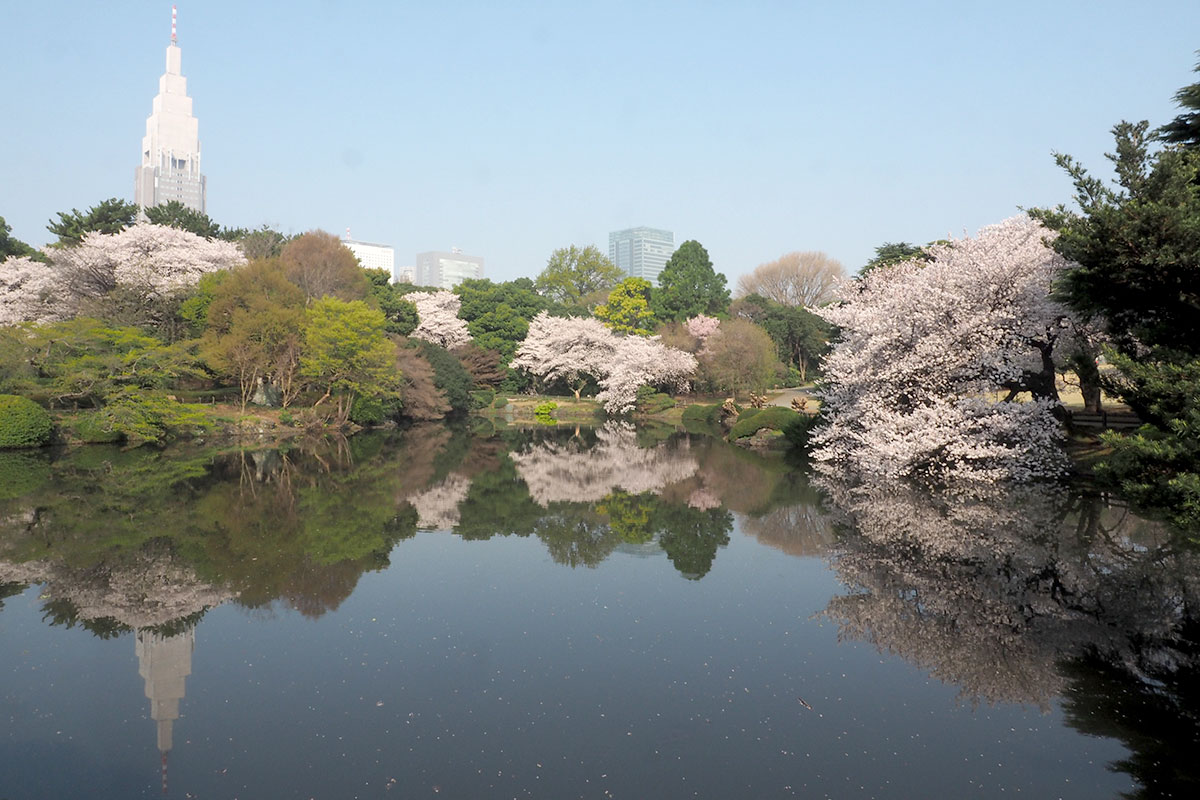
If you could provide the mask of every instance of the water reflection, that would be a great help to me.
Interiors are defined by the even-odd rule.
[[[216,606],[233,603],[266,618],[288,608],[315,620],[345,604],[364,576],[406,556],[404,541],[425,530],[470,541],[519,536],[584,577],[617,553],[658,560],[664,572],[695,582],[716,574],[735,527],[761,544],[796,557],[827,556],[846,589],[821,602],[843,639],[865,640],[956,687],[967,703],[1064,707],[1068,723],[1087,733],[1121,740],[1131,755],[1114,766],[1131,774],[1148,797],[1195,788],[1190,756],[1200,744],[1196,607],[1200,580],[1198,557],[1158,524],[1138,519],[1109,497],[1073,494],[1061,485],[937,493],[894,484],[809,479],[807,471],[708,439],[617,424],[594,430],[486,431],[422,425],[391,435],[297,442],[285,448],[252,451],[181,447],[164,453],[92,447],[61,454],[0,458],[0,474],[21,477],[0,486],[0,601],[38,583],[41,617],[52,626],[83,628],[103,640],[131,634],[165,766],[190,669],[197,625]],[[753,598],[753,573],[737,589]]]
[[[1200,554],[1162,524],[1139,519],[1120,503],[1102,495],[1071,493],[1061,485],[975,487],[968,493],[922,489],[891,483],[825,479],[820,482],[829,495],[840,534],[832,563],[849,592],[831,598],[824,614],[838,623],[842,636],[866,640],[885,652],[897,654],[958,688],[968,702],[1032,704],[1047,711],[1056,698],[1064,698],[1069,723],[1086,732],[1120,738],[1135,754],[1114,767],[1130,772],[1148,796],[1192,796],[1198,784],[1190,761],[1200,740],[1196,680],[1200,657]]]

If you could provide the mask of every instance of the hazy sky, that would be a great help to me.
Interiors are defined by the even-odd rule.
[[[1176,114],[1173,92],[1191,81],[1200,43],[1200,1],[988,2],[616,2],[239,2],[180,0],[179,42],[202,141],[210,217],[225,226],[267,225],[292,233],[317,228],[395,246],[398,264],[412,264],[415,252],[457,247],[486,259],[485,275],[499,281],[538,274],[552,250],[570,244],[607,246],[608,231],[642,224],[674,231],[677,242],[698,239],[730,280],[790,250],[823,250],[855,271],[883,241],[922,241],[974,231],[1029,207],[1070,201],[1071,184],[1053,164],[1052,151],[1070,152],[1098,172],[1106,169],[1112,126],[1122,119],[1165,122]],[[39,246],[50,238],[44,225],[59,210],[88,207],[111,195],[131,200],[141,140],[169,42],[170,2],[0,2],[6,121],[0,129],[0,210],[18,238]]]

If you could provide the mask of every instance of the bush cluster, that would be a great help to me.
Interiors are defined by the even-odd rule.
[[[29,399],[15,395],[0,395],[0,449],[12,449],[44,446],[49,443],[53,429],[53,423],[50,416],[45,410]]]

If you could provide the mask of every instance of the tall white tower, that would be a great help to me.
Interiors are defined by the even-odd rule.
[[[141,164],[135,172],[135,203],[141,208],[163,204],[173,200],[202,213],[206,213],[206,178],[200,171],[201,153],[197,120],[192,113],[192,101],[187,94],[186,80],[181,73],[181,51],[177,44],[176,9],[173,5],[171,39],[166,51],[166,70],[159,80],[159,90],[153,101],[152,111],[147,120],[142,146]]]

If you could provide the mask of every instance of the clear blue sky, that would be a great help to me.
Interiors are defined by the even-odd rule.
[[[289,233],[318,228],[395,246],[398,264],[412,264],[414,253],[457,246],[486,259],[486,275],[498,281],[538,274],[553,249],[570,244],[607,246],[608,231],[640,225],[671,229],[679,241],[698,239],[730,280],[790,250],[824,250],[854,271],[885,241],[923,242],[1002,220],[1023,207],[1069,202],[1072,187],[1053,163],[1051,151],[1069,152],[1105,175],[1113,125],[1124,118],[1161,124],[1176,115],[1173,92],[1193,80],[1200,35],[1198,0],[1041,2],[618,2],[240,2],[179,0],[179,42],[202,139],[210,216],[225,226],[271,225]],[[170,2],[0,2],[1,62],[7,120],[0,130],[0,210],[18,238],[39,246],[49,240],[45,224],[58,210],[87,207],[111,195],[132,200],[134,169],[169,38]]]

